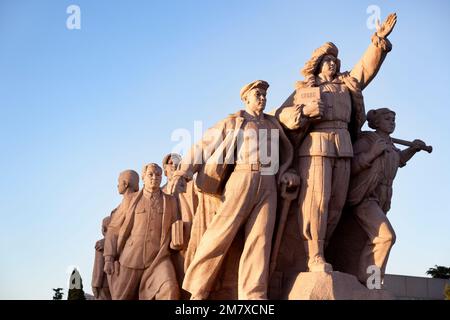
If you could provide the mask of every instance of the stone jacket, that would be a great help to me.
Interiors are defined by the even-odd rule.
[[[244,122],[243,109],[229,116],[206,131],[201,141],[194,145],[188,154],[181,163],[180,170],[184,175],[191,176],[197,172],[196,183],[199,190],[206,193],[220,195],[222,192],[235,164],[235,153],[241,128]],[[282,127],[275,117],[264,113],[265,119],[269,121],[278,129],[279,135],[279,154],[273,159],[275,163],[271,163],[271,166],[276,168],[277,183],[281,183],[281,178],[284,172],[288,170],[291,165],[293,157],[293,148]]]
[[[384,212],[387,213],[390,208],[392,193],[392,184],[397,172],[398,168],[406,165],[406,161],[402,157],[401,151],[390,141],[390,151],[382,154],[370,163],[367,159],[367,154],[372,146],[381,137],[375,132],[366,131],[362,133],[360,139],[357,140],[354,146],[355,155],[352,161],[352,174],[347,199],[347,206],[355,206],[365,200],[373,200],[377,201]]]
[[[121,266],[124,265],[137,269],[145,269],[145,273],[146,278],[141,280],[146,283],[147,288],[149,291],[149,297],[155,296],[161,287],[166,282],[176,282],[176,274],[170,256],[171,226],[175,220],[177,209],[176,199],[172,196],[161,192],[163,204],[161,226],[154,226],[161,228],[161,237],[159,242],[160,246],[154,258],[150,261],[149,265],[145,264],[143,259],[139,254],[146,250],[143,247],[144,243],[129,242],[136,214],[140,207],[140,203],[143,196],[143,190],[133,194],[129,208],[124,215],[124,220],[120,228],[117,239],[117,253]],[[131,244],[131,247],[125,248]]]
[[[137,192],[132,194],[124,196],[124,197],[120,205],[111,212],[111,221],[107,228],[107,232],[104,239],[104,250],[103,255],[106,259],[106,261],[111,261],[118,260],[117,242],[120,229],[123,224],[125,219],[125,215],[129,209],[132,202],[132,200],[136,198]]]
[[[135,253],[143,251],[144,241],[134,241],[130,240],[136,214],[142,214],[145,209],[140,205],[143,197],[143,192],[142,190],[136,193],[128,210],[125,214],[125,218],[118,235],[117,242],[117,253],[121,263],[130,267],[138,269],[142,269],[147,268],[142,258]],[[161,226],[151,226],[155,228],[160,228],[160,246],[159,251],[152,265],[157,264],[159,260],[169,257],[170,253],[169,249],[171,237],[171,225],[176,220],[177,208],[176,199],[172,196],[161,192],[163,203]],[[124,248],[127,246],[133,246],[132,250],[129,248]],[[141,209],[143,212],[137,212]]]

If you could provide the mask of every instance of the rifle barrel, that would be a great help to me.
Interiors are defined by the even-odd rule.
[[[411,147],[416,147],[416,145],[412,142],[400,139],[395,138],[391,138],[392,142],[398,144]],[[422,150],[426,151],[429,153],[431,153],[433,149],[432,146],[420,146],[419,148]]]

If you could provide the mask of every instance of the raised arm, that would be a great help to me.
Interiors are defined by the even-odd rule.
[[[358,80],[362,89],[364,89],[372,80],[377,74],[388,52],[392,50],[392,45],[387,38],[392,31],[397,21],[397,17],[395,13],[388,16],[381,26],[377,20],[377,30],[371,39],[371,43],[362,57],[350,72],[350,75]]]
[[[187,182],[191,180],[194,174],[200,170],[202,166],[220,145],[224,140],[227,133],[226,126],[226,118],[215,125],[215,126],[207,130],[200,141],[193,145],[185,157],[183,157],[178,169],[174,172],[169,192],[173,194],[177,192],[184,192],[186,189]]]

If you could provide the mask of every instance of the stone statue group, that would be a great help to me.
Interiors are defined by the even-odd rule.
[[[387,108],[373,109],[366,114],[362,92],[376,75],[392,46],[388,38],[398,18],[392,13],[377,29],[366,52],[350,72],[341,72],[337,47],[330,41],[314,51],[302,70],[304,80],[297,82],[294,92],[281,106],[269,114],[264,112],[269,84],[259,79],[243,87],[240,93],[245,109],[227,117],[208,130],[202,138],[182,160],[178,154],[169,154],[162,160],[162,168],[156,163],[145,164],[141,176],[144,187],[139,191],[139,175],[133,170],[122,171],[118,180],[118,192],[123,195],[122,203],[101,223],[104,239],[97,241],[92,285],[95,297],[99,299],[265,299],[287,298],[289,280],[305,272],[330,274],[337,271],[353,274],[361,284],[366,285],[369,266],[375,266],[383,277],[391,247],[395,241],[395,233],[386,215],[390,207],[393,181],[398,168],[403,166],[420,150],[432,151],[421,140],[405,141],[390,138],[395,128],[395,112]],[[360,131],[366,120],[373,131]],[[163,172],[167,178],[167,184],[160,188]],[[410,146],[402,151],[393,142]],[[348,239],[359,232],[360,238]]]

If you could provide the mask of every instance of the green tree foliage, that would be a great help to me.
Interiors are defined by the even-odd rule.
[[[63,294],[63,292],[60,292],[64,289],[62,288],[53,288],[54,293],[53,300],[62,300]]]
[[[441,266],[435,265],[435,267],[431,268],[430,267],[426,273],[428,275],[429,275],[434,278],[446,279],[450,279],[450,267]]]

